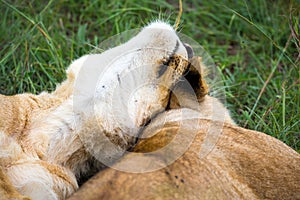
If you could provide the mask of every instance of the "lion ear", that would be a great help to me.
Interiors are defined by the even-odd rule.
[[[199,101],[200,103],[208,93],[208,87],[205,80],[204,80],[206,68],[203,64],[202,62],[202,58],[200,57],[194,57],[189,60],[189,68],[188,72],[184,75],[184,79],[178,83],[172,91],[170,99],[169,109],[172,109],[184,107],[191,108],[195,108],[196,104],[197,106]],[[193,91],[189,90],[192,86]],[[187,84],[189,85],[187,88]],[[196,99],[195,97],[196,94]]]
[[[190,68],[188,73],[187,73],[185,77],[189,83],[190,83],[194,90],[197,96],[198,101],[201,101],[202,98],[208,94],[208,87],[205,80],[204,79],[206,68],[204,64],[202,62],[202,58],[200,57],[195,57],[197,56],[193,57],[189,60],[190,64]]]

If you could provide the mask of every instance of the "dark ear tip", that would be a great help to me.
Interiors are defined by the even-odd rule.
[[[183,44],[186,49],[188,56],[188,58],[192,58],[194,56],[194,52],[192,48],[189,44],[185,43],[183,43]]]
[[[202,99],[203,97],[207,95],[209,90],[206,81],[204,80],[204,76],[202,67],[201,62],[201,57],[197,57],[195,56],[192,58],[188,60],[190,61],[189,76],[185,78],[190,82],[194,89],[198,98],[198,100]]]

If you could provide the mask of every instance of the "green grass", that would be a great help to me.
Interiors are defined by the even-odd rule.
[[[205,1],[192,0],[183,2],[183,14],[180,27],[182,32],[194,39],[208,51],[223,74],[228,106],[234,118],[238,124],[244,127],[261,131],[271,135],[281,140],[296,150],[300,153],[300,83],[299,40],[300,29],[299,25],[300,9],[299,1],[279,1],[257,0],[248,1],[244,0],[234,1],[230,0],[218,1]],[[174,24],[178,11],[178,1],[168,1],[131,0],[123,1],[91,1],[83,0],[78,3],[74,0],[66,1],[7,1],[0,0],[1,23],[0,34],[0,94],[12,94],[24,92],[38,93],[44,90],[52,91],[57,83],[61,82],[65,77],[64,71],[71,61],[90,51],[102,41],[109,37],[126,30],[140,27],[157,18],[167,19]],[[295,34],[291,34],[291,27],[295,29]],[[290,13],[293,19],[289,22]]]

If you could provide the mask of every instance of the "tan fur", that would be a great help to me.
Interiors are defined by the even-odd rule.
[[[278,140],[262,133],[241,128],[228,123],[223,126],[222,134],[213,150],[206,157],[199,159],[199,153],[205,136],[209,127],[214,125],[218,126],[220,122],[210,120],[198,119],[184,121],[184,126],[183,130],[186,137],[196,131],[197,135],[186,153],[172,164],[164,168],[157,171],[146,173],[128,173],[109,168],[99,173],[85,184],[81,189],[70,198],[71,200],[82,199],[167,199],[262,199],[300,199],[300,171],[299,166],[300,162],[300,158],[299,154]],[[135,148],[135,152],[150,152],[164,146],[170,142],[175,136],[179,127],[179,122],[166,123],[162,129],[155,130],[155,136],[149,139],[140,141]],[[147,155],[150,163],[156,163],[167,164],[163,157]],[[120,162],[120,164],[130,158],[131,154],[127,154]],[[165,113],[171,117],[175,115],[176,110]],[[200,128],[194,130],[195,124],[200,124]]]
[[[182,130],[184,137],[188,137],[196,132],[196,136],[188,150],[180,158],[170,165],[157,171],[145,173],[128,173],[109,168],[99,173],[85,184],[70,199],[136,199],[256,199],[300,199],[300,155],[282,142],[263,133],[244,129],[229,123],[223,125],[222,122],[204,119],[189,119],[183,121],[181,128],[180,121],[176,122],[166,122],[163,128],[155,129],[159,120],[154,122],[154,129],[149,128],[144,131],[143,136],[150,134],[155,136],[139,141],[133,152],[152,152],[163,147],[171,141],[178,133],[179,126]],[[211,126],[223,126],[222,132],[215,147],[206,157],[200,159],[199,154],[205,137],[208,131]],[[167,165],[163,156],[153,156],[145,154],[150,163],[161,163],[161,165]],[[162,115],[169,115],[169,118],[175,118],[180,110],[172,110]],[[132,155],[128,153],[117,165],[123,165]],[[203,101],[214,101],[213,98],[208,98]],[[195,123],[201,125],[196,129]],[[191,114],[195,111],[190,110]]]
[[[56,91],[50,94],[48,93],[41,93],[40,95],[26,94],[22,94],[11,96],[0,95],[0,105],[6,109],[1,109],[0,116],[0,131],[11,134],[20,136],[26,129],[31,123],[30,119],[36,115],[45,114],[51,110],[48,109],[53,109],[57,107],[71,95],[73,90],[74,77],[74,73],[69,73],[66,81],[56,89]]]
[[[72,196],[69,200],[92,199],[111,199],[115,200],[138,199],[162,199],[166,200],[183,199],[300,199],[300,155],[292,149],[280,141],[263,133],[246,129],[236,126],[231,118],[227,109],[215,98],[198,94],[198,102],[191,101],[191,94],[179,87],[177,92],[177,96],[173,95],[171,101],[171,110],[159,115],[143,132],[139,141],[133,150],[134,153],[129,153],[113,166],[100,172],[81,187],[81,189]],[[181,139],[173,148],[174,152],[183,147],[181,142],[195,134],[194,139],[186,152],[174,162],[169,165],[166,157],[162,154],[148,154],[161,149],[178,137]],[[144,173],[132,173],[115,170],[116,167],[125,165],[133,157],[135,153],[141,153],[146,163],[136,163],[145,167],[154,163],[165,167],[156,171]],[[220,134],[215,131],[211,134],[219,134],[215,144],[208,154],[201,156],[200,152],[205,148],[205,142],[212,127],[219,127]],[[199,118],[180,118],[182,111],[188,114],[185,116],[192,116],[198,113]],[[220,115],[215,115],[214,107]]]
[[[40,95],[24,94],[9,96],[0,95],[0,104],[2,108],[0,111],[0,146],[1,150],[0,155],[0,177],[1,181],[0,188],[0,199],[30,199],[19,194],[19,193],[12,185],[11,180],[8,179],[7,174],[10,169],[21,164],[32,163],[40,169],[44,169],[51,176],[55,176],[59,181],[75,184],[73,189],[77,188],[77,183],[64,174],[65,169],[55,165],[40,161],[39,160],[40,156],[38,149],[35,149],[33,145],[30,141],[28,135],[30,128],[35,121],[48,115],[52,111],[66,101],[72,93],[73,89],[74,77],[74,73],[69,73],[67,80],[60,85],[53,93],[41,93]],[[43,140],[43,137],[38,139]]]
[[[17,200],[29,200],[29,198],[23,196],[14,188],[9,180],[0,167],[0,200],[14,199]]]

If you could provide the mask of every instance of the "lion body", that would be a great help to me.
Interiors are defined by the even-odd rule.
[[[146,168],[154,163],[165,167],[158,170],[142,173],[132,173],[118,170],[118,166],[126,165],[127,161],[132,159],[133,154],[127,154],[114,166],[100,172],[83,185],[69,200],[90,199],[111,199],[115,200],[144,199],[162,199],[166,200],[181,199],[197,200],[202,199],[300,199],[300,171],[299,167],[300,161],[299,154],[280,141],[263,133],[241,128],[231,123],[212,119],[210,115],[206,120],[201,113],[199,118],[182,118],[182,112],[188,112],[190,116],[195,115],[195,110],[182,108],[165,112],[143,132],[143,138],[150,134],[151,137],[139,140],[132,153],[141,153],[142,160],[147,160]],[[191,135],[196,135],[182,156],[170,164],[163,154],[148,154],[154,152],[166,146],[179,135],[178,129],[182,134],[179,142],[175,144],[173,149],[182,148],[182,142]],[[207,154],[200,155],[205,147],[205,141],[209,133],[214,134],[219,134],[217,141]],[[211,127],[221,127],[221,133],[216,132],[210,133]],[[207,98],[208,104],[215,101],[211,98]],[[165,121],[160,118],[170,119]]]
[[[207,96],[207,87],[199,69],[194,87],[196,96],[179,87],[170,93],[169,89],[176,84],[179,78],[187,69],[187,53],[172,27],[164,23],[156,22],[145,28],[129,42],[106,51],[102,54],[84,56],[72,63],[67,71],[67,79],[53,93],[43,93],[39,95],[23,94],[8,97],[0,94],[0,103],[2,107],[0,111],[0,199],[66,199],[78,189],[78,179],[83,175],[103,168],[104,164],[113,167],[102,170],[93,178],[83,185],[81,189],[73,195],[71,199],[240,199],[276,198],[283,199],[300,199],[299,191],[300,173],[300,155],[281,142],[265,134],[237,127],[231,118],[229,112],[220,101],[213,97]],[[164,166],[160,169],[141,174],[115,170],[133,156],[129,153],[122,157],[127,148],[133,148],[133,152],[141,154],[147,162],[136,163],[135,167],[151,165]],[[163,155],[148,153],[157,151],[167,145],[176,137],[180,139],[179,143],[174,143],[173,150],[181,149],[185,140],[191,139],[186,151],[177,159],[170,163]],[[163,73],[160,72],[162,62],[170,55],[169,65]],[[143,87],[137,91],[133,90],[136,85],[143,85],[149,77],[153,85]],[[143,131],[143,127],[153,116],[157,117]],[[135,146],[135,137],[142,131],[142,137]],[[130,74],[129,79],[120,75],[121,72]],[[171,111],[163,112],[168,105]],[[138,70],[146,62],[148,66]],[[132,68],[138,69],[132,72]],[[127,96],[132,92],[133,96]],[[120,158],[119,162],[113,163]]]

